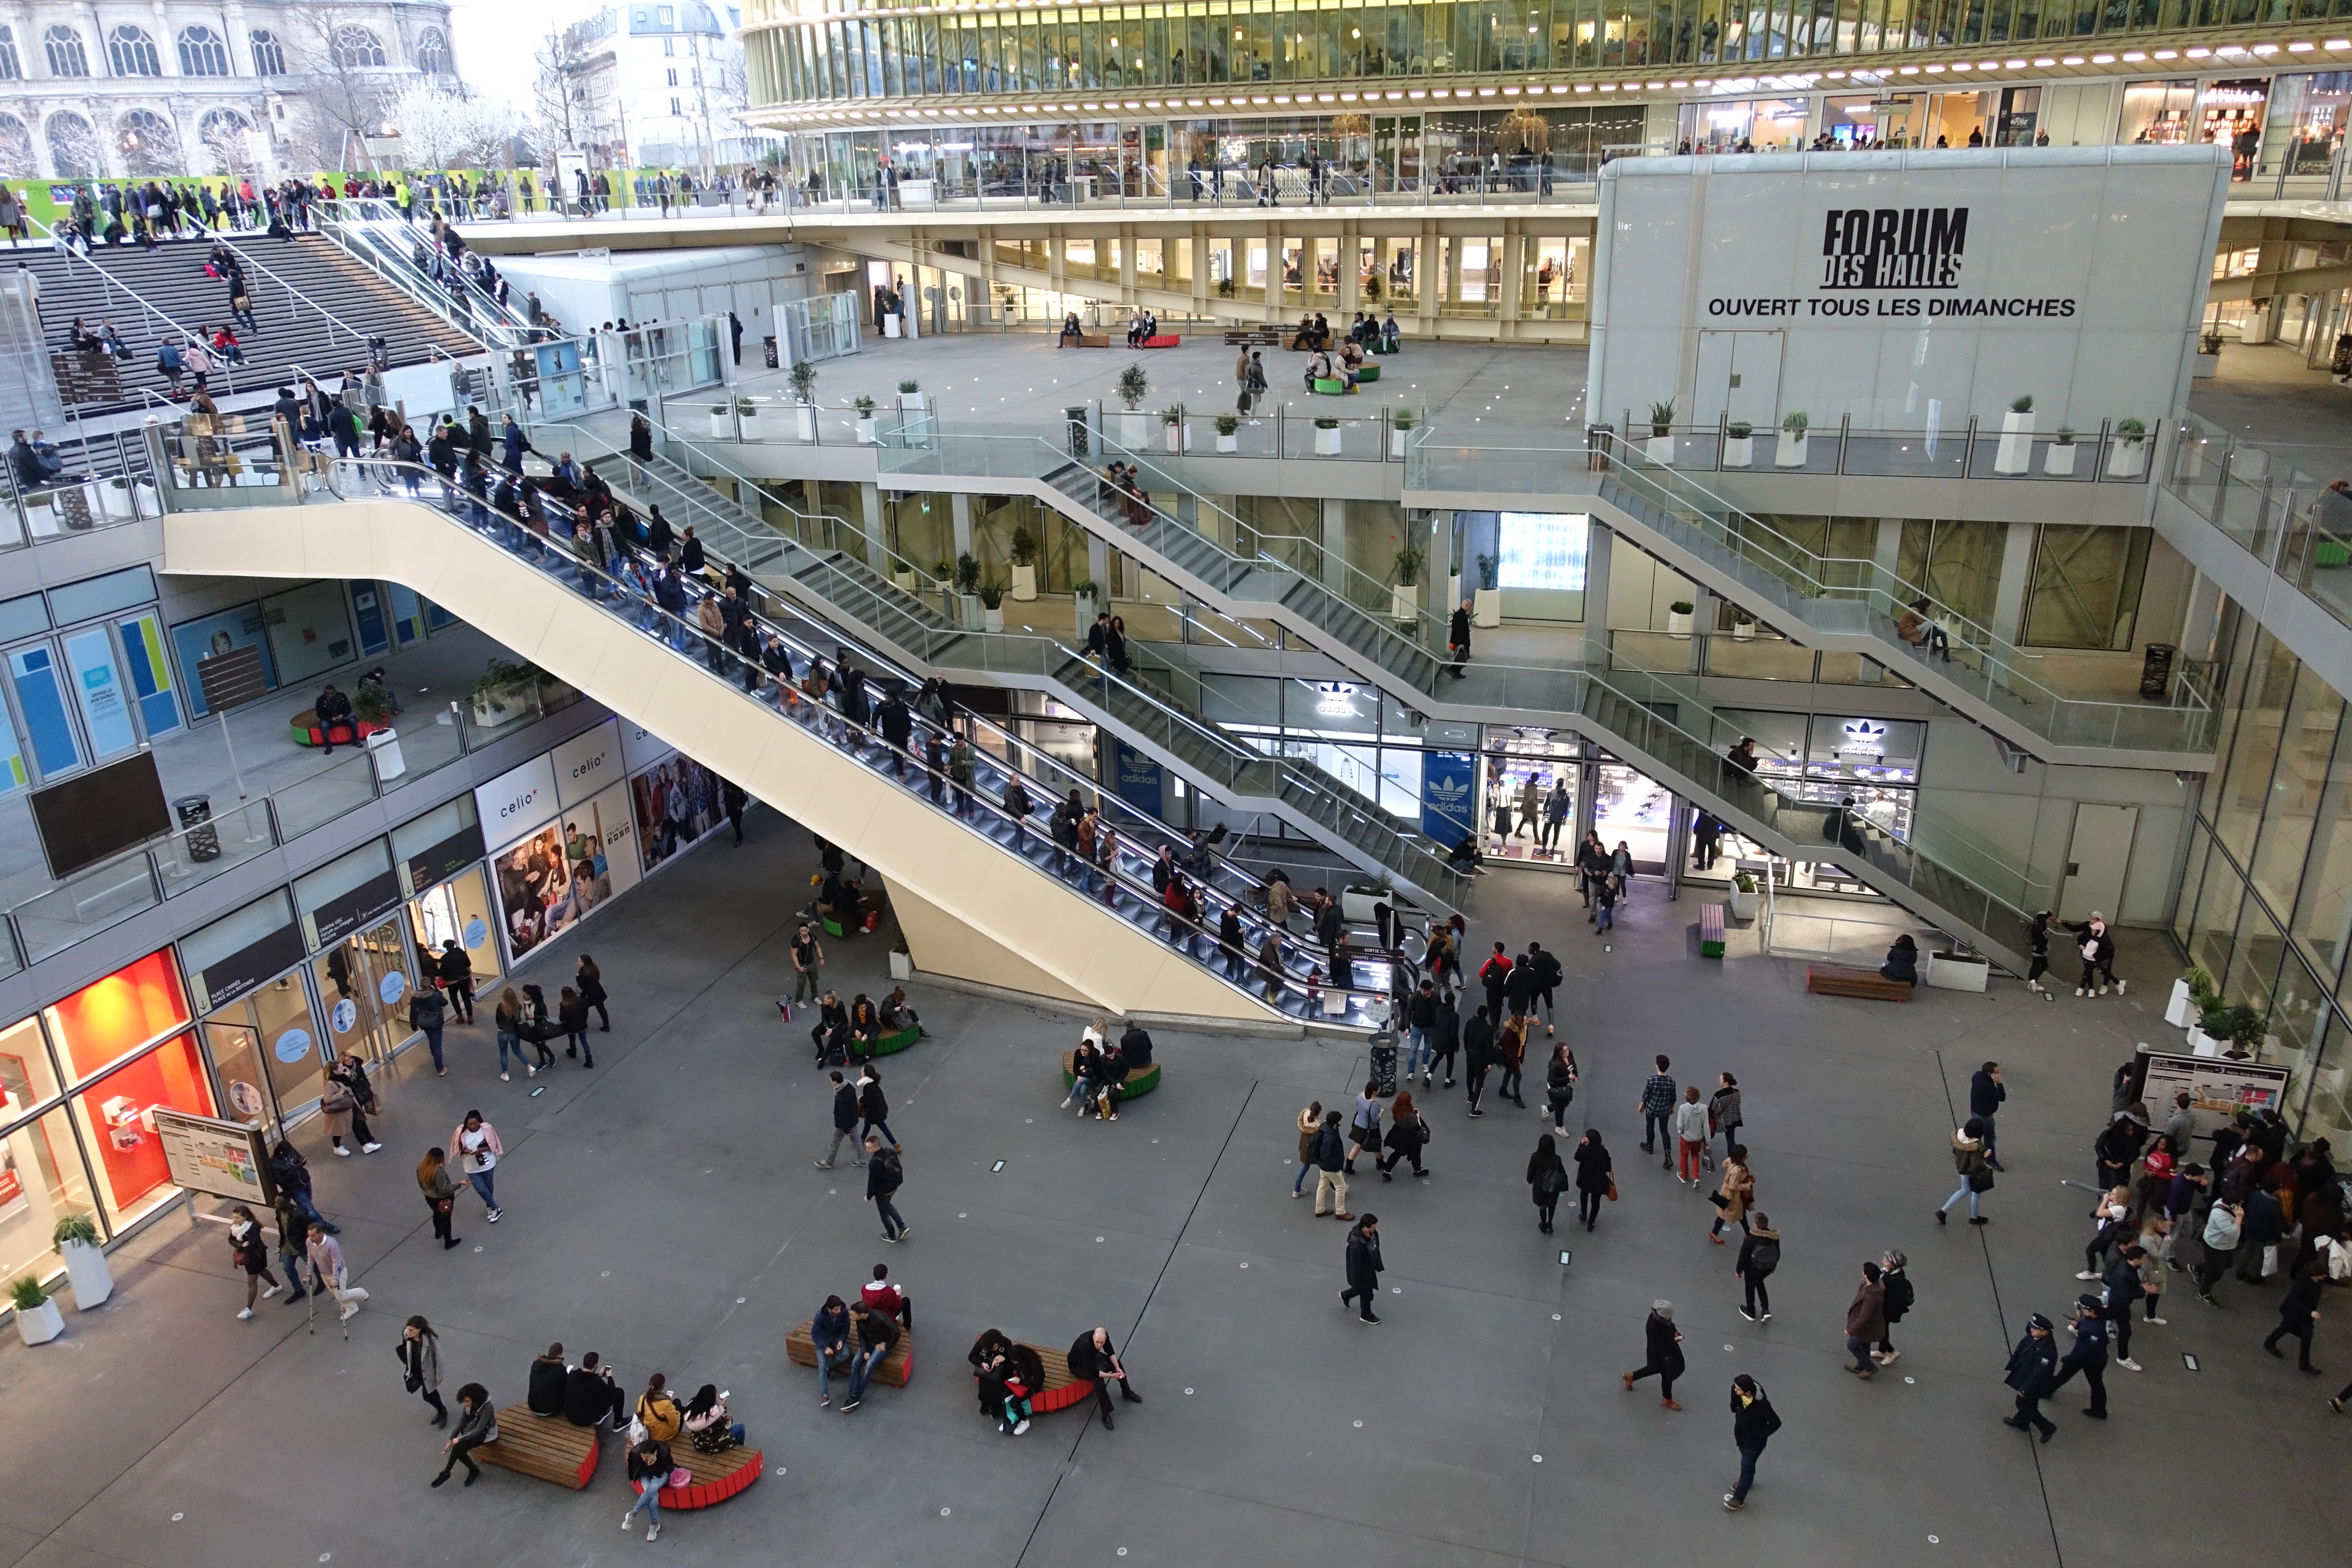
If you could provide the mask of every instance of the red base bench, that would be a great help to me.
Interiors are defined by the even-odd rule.
[[[763,1451],[739,1445],[711,1455],[696,1452],[682,1434],[671,1446],[673,1465],[688,1469],[694,1479],[686,1487],[664,1486],[661,1500],[662,1508],[687,1510],[708,1507],[738,1495],[759,1479],[763,1468]],[[633,1492],[642,1495],[643,1483],[630,1482]]]
[[[1144,339],[1139,345],[1143,348],[1153,349],[1173,348],[1179,346],[1181,335],[1171,334],[1161,334]]]
[[[593,1478],[601,1452],[597,1428],[575,1426],[562,1417],[538,1415],[520,1405],[498,1410],[497,1422],[500,1436],[497,1441],[478,1447],[473,1453],[479,1461],[577,1490],[584,1489]]]

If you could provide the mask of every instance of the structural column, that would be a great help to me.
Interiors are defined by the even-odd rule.
[[[2021,636],[2037,527],[2032,522],[2012,522],[2008,525],[1991,627],[1996,639],[2014,647]]]
[[[1595,520],[1590,525],[1587,547],[1586,584],[1584,593],[1581,658],[1587,665],[1606,665],[1608,644],[1606,621],[1610,589],[1613,533]]]
[[[1344,498],[1326,497],[1321,500],[1321,538],[1324,565],[1323,579],[1326,586],[1344,595],[1347,552],[1347,504]]]
[[[889,571],[883,542],[886,537],[884,512],[877,484],[870,482],[860,485],[860,498],[866,541],[859,552],[866,558],[868,565],[887,574]],[[813,489],[816,488],[812,482],[808,488]]]
[[[971,497],[966,491],[951,492],[950,502],[951,531],[953,549],[959,563],[962,555],[972,552],[972,530]]]

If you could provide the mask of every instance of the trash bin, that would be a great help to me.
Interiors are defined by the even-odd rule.
[[[216,828],[212,826],[212,812],[208,796],[195,795],[174,799],[173,808],[184,836],[188,858],[196,862],[207,862],[220,858],[221,849]]]
[[[2142,675],[2139,685],[2139,695],[2143,700],[2164,700],[2168,699],[2170,674],[2177,649],[2176,646],[2164,643],[2151,643],[2146,646]]]
[[[1372,1035],[1370,1049],[1370,1076],[1374,1081],[1376,1096],[1384,1098],[1391,1096],[1398,1090],[1398,1045],[1396,1034],[1383,1029]]]
[[[1084,405],[1066,406],[1064,413],[1068,433],[1070,456],[1084,459],[1090,455],[1090,441],[1087,419],[1087,408]]]
[[[763,337],[762,342],[762,355],[765,367],[771,369],[781,368],[777,339],[772,335]]]
[[[388,784],[404,776],[404,760],[399,745],[396,730],[388,728],[373,731],[366,737],[365,745],[372,758],[380,784]]]

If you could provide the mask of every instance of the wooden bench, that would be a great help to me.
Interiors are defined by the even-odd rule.
[[[563,1417],[538,1415],[520,1405],[501,1407],[495,1413],[499,1439],[472,1450],[478,1460],[579,1491],[593,1479],[600,1457],[598,1428],[576,1426]]]
[[[919,1040],[922,1032],[919,1026],[880,1037],[866,1056],[877,1057],[895,1054],[909,1047]]]
[[[1228,330],[1222,334],[1226,346],[1282,346],[1282,334],[1277,328]]]
[[[686,1468],[693,1479],[687,1486],[665,1486],[660,1500],[664,1510],[706,1508],[738,1495],[760,1478],[763,1468],[763,1451],[746,1445],[735,1445],[712,1455],[695,1451],[684,1432],[669,1445],[674,1468]],[[631,1482],[632,1490],[642,1495],[644,1483]]]
[[[1080,333],[1076,346],[1082,348],[1109,348],[1109,340],[1108,334],[1093,334]],[[1057,330],[1057,347],[1074,346],[1063,340]]]
[[[1065,1351],[1019,1342],[1038,1355],[1045,1375],[1043,1387],[1030,1392],[1033,1415],[1045,1415],[1068,1408],[1092,1396],[1096,1384],[1096,1379],[1073,1379]]]
[[[1812,994],[1896,1002],[1909,1002],[1914,989],[1910,984],[1887,979],[1874,971],[1828,965],[1807,965],[1807,991]]]
[[[1119,1100],[1124,1101],[1147,1094],[1160,1085],[1161,1064],[1156,1060],[1139,1070],[1131,1070],[1119,1086]],[[1076,1051],[1064,1052],[1062,1066],[1066,1090],[1076,1083]]]
[[[910,1377],[912,1362],[911,1330],[901,1327],[898,1343],[871,1374],[870,1381],[904,1388]],[[818,1363],[812,1334],[813,1321],[804,1321],[788,1334],[786,1343],[788,1359],[799,1365],[814,1368]]]
[[[1726,908],[1723,904],[1709,903],[1701,905],[1699,914],[1700,956],[1720,959],[1724,956],[1726,944]]]

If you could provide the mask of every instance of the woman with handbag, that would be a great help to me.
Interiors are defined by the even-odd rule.
[[[1305,1196],[1303,1186],[1307,1174],[1315,1168],[1316,1153],[1322,1126],[1323,1108],[1318,1100],[1312,1102],[1297,1116],[1296,1127],[1298,1142],[1298,1170],[1294,1181],[1293,1199]]]
[[[365,1113],[376,1108],[373,1088],[362,1062],[357,1056],[347,1054],[328,1069],[321,1106],[332,1147],[340,1157],[349,1157],[350,1150],[343,1145],[342,1135],[348,1130],[360,1143],[362,1154],[377,1152],[382,1145],[373,1139]]]
[[[437,1337],[424,1316],[416,1315],[408,1318],[395,1352],[404,1365],[404,1378],[405,1390],[418,1394],[436,1414],[430,1425],[436,1428],[447,1425],[448,1409],[436,1390],[441,1377]]]
[[[1969,1201],[1969,1224],[1980,1226],[1989,1222],[1979,1214],[1980,1195],[1994,1186],[1994,1178],[1984,1152],[1984,1129],[1981,1120],[1972,1117],[1951,1136],[1951,1147],[1956,1168],[1960,1179],[1959,1184],[1935,1214],[1938,1225],[1947,1224],[1947,1212],[1964,1196]]]
[[[257,1300],[275,1296],[283,1287],[269,1268],[269,1247],[257,1220],[249,1207],[240,1205],[235,1207],[229,1232],[234,1263],[245,1272],[248,1288],[245,1306],[236,1315],[239,1320],[250,1320]],[[259,1289],[264,1279],[269,1281],[267,1292]]]
[[[1425,1120],[1413,1102],[1410,1090],[1400,1089],[1391,1107],[1391,1126],[1386,1137],[1387,1151],[1385,1158],[1375,1162],[1384,1181],[1392,1181],[1391,1171],[1402,1162],[1410,1162],[1417,1178],[1429,1174],[1422,1162],[1421,1152],[1431,1141],[1431,1132]]]
[[[610,1021],[607,1007],[608,994],[602,984],[600,969],[592,957],[583,953],[579,959],[575,977],[575,986],[584,1008],[594,1011],[600,1019],[600,1032],[610,1032]]]
[[[1378,1083],[1368,1079],[1355,1105],[1349,1135],[1350,1149],[1345,1167],[1347,1173],[1354,1173],[1357,1154],[1369,1152],[1377,1163],[1382,1152],[1383,1144],[1380,1124],[1382,1108],[1377,1096]]]
[[[1550,1114],[1555,1132],[1564,1136],[1567,1110],[1573,1100],[1578,1075],[1577,1067],[1572,1052],[1567,1043],[1563,1041],[1556,1045],[1547,1067],[1546,1080],[1547,1107]]]
[[[656,1441],[666,1444],[677,1436],[682,1427],[682,1415],[673,1397],[667,1389],[666,1374],[657,1372],[651,1374],[635,1409],[635,1421]]]
[[[461,1241],[451,1235],[457,1182],[451,1173],[444,1149],[430,1149],[416,1169],[415,1177],[431,1213],[434,1236],[441,1241],[444,1250],[454,1248]]]
[[[1722,1169],[1718,1190],[1711,1198],[1718,1211],[1710,1229],[1710,1239],[1717,1245],[1723,1245],[1722,1230],[1727,1223],[1738,1223],[1744,1234],[1748,1229],[1747,1215],[1753,1205],[1754,1180],[1748,1165],[1748,1152],[1743,1144],[1734,1146]]]
[[[1548,1132],[1540,1135],[1527,1169],[1526,1180],[1531,1188],[1533,1201],[1538,1207],[1539,1230],[1548,1235],[1554,1232],[1554,1214],[1559,1198],[1570,1184],[1567,1170],[1558,1152],[1554,1136]]]
[[[1588,1231],[1593,1230],[1603,1196],[1614,1196],[1612,1156],[1606,1149],[1599,1128],[1588,1128],[1572,1156],[1577,1167],[1575,1184],[1580,1194],[1580,1216]]]

